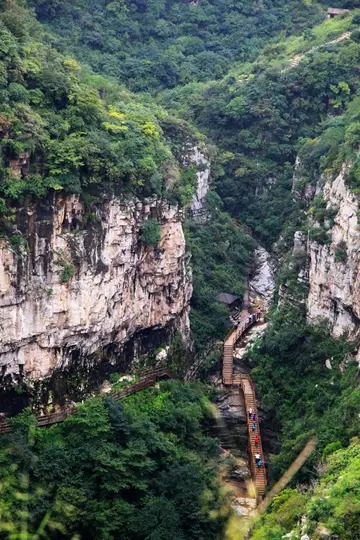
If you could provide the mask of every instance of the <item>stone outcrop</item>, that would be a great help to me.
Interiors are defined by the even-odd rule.
[[[260,296],[262,307],[266,310],[269,308],[275,291],[275,267],[268,252],[263,247],[258,246],[254,253],[254,269],[249,281],[250,291],[250,296]]]
[[[195,164],[197,167],[197,187],[192,199],[191,210],[192,214],[195,219],[206,220],[207,215],[206,206],[206,197],[209,190],[210,170],[210,163],[209,159],[199,147],[195,146],[191,150],[189,157],[190,162]]]
[[[192,292],[191,275],[186,254],[181,212],[163,201],[156,199],[146,201],[124,200],[114,197],[98,205],[95,213],[87,216],[78,196],[55,196],[46,206],[44,202],[21,210],[18,230],[28,242],[15,245],[4,239],[0,239],[0,362],[2,381],[8,381],[23,376],[31,380],[39,380],[50,377],[55,370],[62,370],[75,360],[96,354],[110,344],[123,345],[144,330],[153,331],[171,326],[180,330],[187,339],[189,331],[188,310]],[[146,245],[142,238],[142,226],[148,218],[157,220],[161,228],[161,239],[157,247]]]
[[[315,322],[320,320],[328,322],[334,336],[339,336],[346,332],[352,339],[359,335],[360,309],[360,232],[358,222],[358,204],[356,196],[347,188],[345,182],[348,166],[344,165],[342,170],[334,181],[327,180],[322,188],[322,193],[329,208],[338,208],[330,234],[330,243],[323,245],[311,240],[307,242],[309,292],[307,300],[307,311],[309,321]]]

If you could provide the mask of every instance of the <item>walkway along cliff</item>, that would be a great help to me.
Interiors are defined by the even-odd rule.
[[[232,386],[243,390],[245,405],[247,414],[249,457],[250,467],[257,494],[257,500],[260,501],[265,493],[266,483],[266,477],[264,466],[258,467],[255,458],[255,453],[259,454],[264,465],[264,456],[263,454],[257,409],[255,391],[250,376],[244,375],[233,374],[233,354],[234,348],[239,339],[246,333],[247,329],[254,325],[260,318],[258,314],[254,314],[250,315],[248,311],[244,309],[241,313],[237,327],[228,334],[224,344],[223,375],[223,384],[226,386]],[[165,379],[172,379],[177,378],[175,374],[166,368],[159,368],[145,374],[143,378],[136,382],[111,395],[115,399],[122,399],[130,395],[155,385],[159,381]],[[45,427],[53,424],[62,422],[70,415],[76,413],[76,407],[60,411],[52,414],[37,416],[36,420],[39,427]],[[5,433],[11,431],[11,424],[4,420],[0,424],[0,433]],[[256,420],[249,416],[248,412],[250,408],[255,416]],[[258,437],[259,441],[255,443],[255,437]]]
[[[166,368],[160,368],[149,372],[141,379],[139,381],[129,385],[117,392],[111,394],[111,398],[118,400],[128,397],[128,396],[155,385],[159,381],[165,379],[172,379],[177,378],[175,374]],[[65,410],[46,415],[40,415],[36,417],[38,427],[46,427],[53,424],[63,422],[67,417],[76,412],[76,406]],[[11,432],[11,426],[7,421],[2,421],[0,424],[0,433]]]
[[[223,353],[223,373],[222,371],[223,385],[228,386],[237,387],[243,391],[247,422],[248,429],[249,461],[252,477],[254,481],[258,502],[263,498],[267,482],[264,463],[265,463],[262,445],[255,391],[252,381],[249,375],[239,374],[234,375],[233,364],[233,357],[235,345],[248,329],[261,319],[259,313],[250,314],[248,310],[243,310],[240,315],[237,327],[232,330],[225,339]],[[259,468],[254,454],[259,454],[262,464]],[[251,411],[251,416],[248,411]]]

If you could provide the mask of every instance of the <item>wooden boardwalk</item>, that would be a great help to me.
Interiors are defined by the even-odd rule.
[[[130,395],[147,388],[155,385],[159,380],[166,379],[173,379],[177,377],[171,371],[166,368],[158,368],[158,369],[147,372],[143,378],[136,382],[125,387],[117,392],[110,393],[109,396],[117,400],[123,399]],[[40,415],[36,417],[38,427],[46,427],[54,424],[63,422],[68,416],[76,413],[76,407],[46,415]],[[11,431],[11,424],[5,421],[0,421],[0,433],[6,433]]]
[[[233,383],[233,356],[235,345],[245,333],[247,329],[255,324],[258,320],[258,314],[250,314],[247,310],[243,310],[240,314],[238,321],[238,326],[231,330],[225,339],[223,353],[223,365],[222,374],[223,384],[231,386]]]
[[[255,391],[250,376],[240,375],[240,382],[243,392],[247,419],[248,435],[248,442],[249,460],[252,476],[255,486],[258,500],[260,500],[264,497],[267,482],[265,468],[265,462],[260,432],[258,411],[257,408]],[[256,463],[255,454],[259,454],[263,465],[259,468]],[[257,420],[253,421],[248,412],[251,408],[253,414]],[[255,439],[258,435],[260,441],[255,445]],[[255,429],[253,429],[253,424],[255,424]]]
[[[253,326],[259,319],[259,314],[250,314],[247,310],[243,310],[238,318],[237,326],[227,336],[224,343],[223,366],[222,377],[224,386],[234,386],[242,389],[244,396],[245,407],[247,412],[251,408],[256,417],[256,426],[254,431],[252,427],[253,422],[247,413],[250,468],[257,492],[257,496],[258,500],[262,499],[265,492],[266,484],[266,477],[264,465],[260,468],[256,466],[255,453],[260,454],[263,465],[264,461],[256,402],[255,391],[250,377],[246,375],[234,375],[233,370],[233,356],[235,345],[245,333],[249,327]],[[119,400],[144,389],[155,385],[157,381],[164,379],[172,379],[177,377],[171,371],[166,368],[160,368],[147,373],[138,381],[125,387],[117,392],[109,394],[113,398]],[[37,416],[36,418],[38,427],[45,427],[53,424],[62,422],[70,415],[76,413],[76,407],[72,408],[50,414]],[[6,433],[11,431],[11,424],[5,420],[0,421],[0,433]],[[259,443],[255,446],[255,437],[259,435]]]
[[[315,449],[318,442],[317,438],[313,435],[308,441],[303,449],[287,470],[281,477],[279,481],[273,486],[264,499],[257,508],[257,512],[261,513],[265,511],[271,503],[275,496],[279,494],[286,486],[294,476],[300,469],[304,464]]]
[[[257,495],[258,502],[264,497],[267,482],[264,462],[265,464],[260,432],[255,390],[250,376],[242,374],[234,374],[233,363],[234,348],[241,337],[246,333],[247,329],[255,324],[261,317],[257,314],[250,315],[247,310],[242,310],[240,317],[238,327],[233,329],[228,335],[224,341],[223,356],[223,366],[222,377],[224,386],[233,386],[241,388],[243,393],[247,419],[248,437],[249,464]],[[259,454],[263,465],[259,468],[256,462],[255,454]],[[258,444],[255,444],[255,437],[259,438]],[[252,409],[252,416],[250,417],[248,411]],[[253,422],[253,415],[257,419]],[[252,428],[255,423],[255,429]]]

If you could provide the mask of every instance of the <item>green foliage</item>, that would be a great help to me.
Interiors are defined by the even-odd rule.
[[[299,172],[302,178],[313,185],[320,174],[325,173],[328,177],[333,178],[339,174],[345,163],[348,167],[344,171],[346,174],[346,180],[348,185],[357,196],[360,192],[360,178],[358,153],[358,149],[360,142],[360,129],[359,116],[360,98],[358,93],[346,105],[343,109],[343,114],[335,118],[331,118],[324,123],[318,137],[304,141],[300,150],[301,165]]]
[[[17,254],[21,254],[23,251],[27,252],[29,247],[28,244],[27,239],[20,235],[12,235],[9,239],[12,247]]]
[[[331,241],[331,231],[334,223],[334,219],[337,213],[337,209],[328,205],[322,195],[316,195],[314,198],[308,211],[308,215],[310,222],[306,231],[310,239],[321,244],[329,244]],[[305,226],[306,228],[306,221]]]
[[[91,540],[168,538],[171,530],[171,537],[179,539],[219,538],[226,518],[226,511],[214,519],[212,511],[222,509],[223,502],[216,477],[218,449],[215,442],[205,436],[202,425],[209,418],[208,403],[204,389],[201,385],[166,382],[158,389],[149,389],[122,402],[113,401],[110,397],[90,399],[81,406],[76,414],[70,417],[62,424],[43,430],[36,428],[32,416],[23,415],[14,421],[14,432],[0,439],[0,482],[1,538],[25,538],[13,533],[26,527],[28,538],[37,538],[36,531],[43,527],[42,538],[86,538]]]
[[[261,47],[279,31],[299,31],[308,26],[309,21],[321,21],[322,13],[318,6],[292,0],[286,1],[270,0],[265,3],[249,0],[239,4],[229,0],[224,0],[220,3],[209,0],[199,2],[154,0],[150,2],[130,0],[107,2],[95,2],[91,0],[75,0],[63,7],[57,0],[31,0],[30,4],[34,5],[39,19],[49,24],[51,29],[58,34],[60,44],[72,50],[80,60],[89,65],[96,71],[116,78],[135,91],[157,91],[161,88],[171,88],[193,82],[221,78],[226,74],[233,63],[254,60]]]
[[[142,228],[142,240],[146,245],[157,246],[160,240],[161,236],[161,227],[158,221],[154,219],[148,219],[144,224]]]
[[[93,75],[80,66],[76,60],[55,50],[42,27],[20,1],[10,0],[0,8],[0,136],[0,195],[5,214],[14,205],[18,205],[28,197],[44,198],[50,190],[77,193],[97,198],[121,192],[141,196],[161,195],[185,205],[192,193],[194,173],[180,174],[180,168],[165,140],[160,124],[168,114],[153,102],[146,104],[112,81]],[[174,170],[172,185],[168,185],[168,169]]]
[[[286,55],[281,63],[275,50],[273,58],[259,56],[258,62],[236,68],[221,81],[209,83],[200,87],[191,85],[164,92],[161,96],[162,103],[168,108],[193,120],[221,150],[214,168],[216,172],[216,189],[231,215],[250,226],[256,236],[269,246],[276,240],[286,224],[296,216],[297,206],[291,193],[295,159],[300,146],[301,169],[307,181],[314,181],[319,171],[332,167],[334,171],[338,170],[347,154],[354,150],[358,141],[358,130],[349,124],[356,123],[359,107],[356,95],[359,88],[358,65],[360,54],[360,45],[349,39],[342,44],[320,48],[305,56],[296,67],[289,68],[290,57]],[[278,40],[275,47],[287,49],[290,44],[287,40]],[[320,44],[332,37],[317,30]],[[321,28],[328,29],[328,25],[339,25],[339,21],[324,24]],[[313,45],[304,42],[304,49],[309,50]],[[309,153],[301,149],[306,140]],[[343,148],[341,143],[347,135],[348,142]],[[347,17],[342,24],[351,24]]]
[[[300,537],[300,527],[299,520],[300,516],[306,516],[306,532],[313,538],[319,538],[319,529],[326,527],[334,535],[338,535],[339,538],[352,540],[358,538],[360,527],[360,506],[359,502],[360,488],[360,445],[358,439],[354,439],[346,449],[338,449],[329,456],[325,465],[325,471],[320,482],[313,491],[309,488],[305,493],[294,489],[287,489],[275,498],[267,514],[258,520],[250,536],[251,540],[273,539],[280,539],[293,530],[294,538]]]
[[[274,313],[263,340],[251,353],[257,367],[252,371],[259,393],[268,409],[269,419],[276,421],[281,428],[281,450],[272,462],[271,471],[274,478],[284,471],[301,449],[311,433],[316,433],[319,440],[317,450],[311,458],[311,463],[315,463],[326,446],[335,441],[347,444],[350,438],[356,434],[359,428],[359,419],[355,411],[360,402],[360,393],[356,383],[356,365],[350,363],[342,374],[338,367],[352,350],[353,345],[346,341],[346,337],[336,340],[327,335],[326,325],[310,326],[306,324],[305,315],[301,310],[295,310],[294,306],[285,306]],[[325,362],[329,358],[331,362],[333,370],[326,369]]]
[[[60,279],[63,284],[68,283],[70,280],[75,274],[75,266],[71,263],[65,263],[65,264],[61,271],[60,275]]]
[[[335,252],[335,259],[337,262],[341,262],[346,263],[347,259],[347,246],[345,241],[341,241],[336,247]]]
[[[57,253],[57,257],[53,263],[58,267],[59,267],[60,275],[59,275],[61,283],[67,284],[74,275],[76,270],[75,265],[71,261],[65,252],[61,250]]]
[[[183,167],[181,170],[181,181],[178,189],[175,193],[177,200],[181,206],[189,205],[191,202],[193,194],[197,186],[197,171],[195,166],[193,165],[187,167]]]
[[[191,319],[197,351],[203,350],[213,340],[222,339],[228,328],[228,310],[214,299],[221,291],[243,295],[254,243],[236,219],[247,224],[258,238],[269,246],[284,232],[290,237],[296,223],[301,228],[300,202],[291,194],[295,157],[300,152],[301,189],[316,183],[321,172],[333,176],[350,162],[347,182],[356,194],[360,193],[359,73],[360,41],[356,28],[349,40],[316,49],[356,25],[358,14],[315,25],[324,15],[317,2],[291,0],[245,1],[119,0],[99,2],[92,0],[28,0],[47,29],[36,22],[21,0],[0,2],[0,210],[4,227],[14,221],[17,207],[31,198],[43,198],[52,191],[81,194],[84,200],[93,202],[119,192],[144,198],[156,194],[182,206],[189,204],[196,184],[196,167],[184,163],[184,152],[193,142],[196,125],[220,151],[214,152],[212,171],[217,194],[209,194],[210,221],[204,224],[188,223],[186,234],[192,257],[194,280]],[[202,425],[207,419],[206,399],[199,388],[168,383],[130,398],[122,405],[107,398],[90,400],[66,423],[40,432],[26,415],[14,421],[15,432],[0,442],[0,512],[3,537],[24,538],[24,523],[32,537],[162,539],[171,537],[177,540],[221,537],[223,520],[222,503],[215,478],[217,453],[214,443],[203,435]],[[339,366],[349,353],[345,338],[335,342],[323,329],[306,325],[303,303],[299,309],[284,304],[273,315],[263,341],[253,350],[254,374],[269,417],[281,426],[281,452],[272,462],[272,475],[277,476],[294,458],[309,435],[316,432],[320,445],[310,464],[329,454],[331,494],[319,492],[315,497],[289,489],[276,498],[269,513],[254,532],[254,539],[281,539],[306,511],[313,528],[320,519],[344,539],[356,535],[359,509],[354,497],[356,476],[348,456],[334,451],[357,433],[360,396],[356,385],[354,364],[340,373]],[[305,225],[309,238],[327,244],[336,211],[316,196],[308,209],[309,225]],[[293,259],[278,278],[298,298],[306,287],[297,280],[302,261]],[[152,218],[145,221],[141,238],[146,245],[158,246],[161,225]],[[74,263],[61,255],[58,262],[60,282],[68,283],[75,273]],[[175,338],[171,354],[175,365],[181,363],[183,345]],[[335,260],[346,262],[346,246],[338,245]],[[119,80],[135,91],[152,92],[136,97],[118,85]],[[15,250],[25,248],[18,233],[11,238]],[[308,51],[296,67],[289,67],[290,58]],[[69,51],[99,74],[90,73],[69,55]],[[89,203],[88,222],[97,219]],[[326,370],[324,361],[330,358],[334,370]],[[354,7],[352,2],[338,0],[342,7]],[[210,519],[210,512],[217,510],[218,519]]]
[[[213,340],[222,339],[229,329],[229,312],[227,307],[215,300],[216,296],[222,292],[228,292],[242,297],[245,291],[245,284],[252,253],[256,244],[247,233],[223,211],[221,201],[215,193],[211,193],[208,202],[211,219],[203,224],[188,221],[186,234],[187,244],[192,255],[192,259],[194,291],[191,304],[190,319],[197,349],[202,350],[210,344]]]

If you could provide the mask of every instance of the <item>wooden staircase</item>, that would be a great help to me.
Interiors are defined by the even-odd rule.
[[[241,337],[246,333],[247,329],[256,324],[259,319],[259,314],[250,314],[247,310],[243,310],[240,314],[237,327],[233,328],[225,338],[223,350],[223,362],[222,377],[224,385],[233,385],[233,355],[235,346]]]
[[[248,437],[249,463],[252,476],[256,490],[258,503],[262,499],[265,493],[267,482],[265,470],[264,459],[256,400],[255,390],[251,379],[249,375],[237,374],[233,374],[233,359],[234,349],[237,342],[246,332],[248,328],[254,325],[260,318],[258,314],[254,314],[251,316],[247,310],[242,310],[240,320],[238,326],[229,333],[224,342],[223,353],[223,361],[222,378],[224,386],[231,386],[241,388],[243,393],[247,419]],[[253,432],[252,427],[253,422],[248,413],[249,409],[252,409],[253,414],[256,414],[256,428]],[[256,453],[260,454],[262,465],[259,469],[254,458]],[[255,437],[259,435],[259,443],[255,446]]]
[[[113,399],[119,400],[123,399],[130,395],[149,387],[154,386],[159,381],[163,379],[175,379],[176,375],[167,368],[159,368],[151,371],[145,372],[143,377],[138,381],[125,387],[117,392],[109,394]],[[56,423],[61,423],[70,415],[76,413],[76,406],[72,408],[46,415],[41,415],[36,417],[38,427],[46,427]],[[5,420],[0,421],[0,433],[6,433],[11,431],[11,424]]]
[[[233,373],[233,344],[227,343],[224,344],[223,361],[223,369],[222,373],[223,379],[223,384],[226,385],[232,385]]]
[[[241,375],[241,386],[243,391],[246,411],[248,431],[249,447],[249,459],[252,475],[255,485],[258,500],[260,500],[264,497],[267,482],[266,477],[264,456],[259,425],[259,420],[255,395],[255,391],[250,377],[246,375]],[[256,414],[256,428],[253,432],[252,427],[253,422],[248,413],[249,409],[252,409],[254,415]],[[256,463],[255,456],[256,452],[259,454],[263,465],[259,468]],[[255,445],[255,437],[259,436],[259,443]]]

